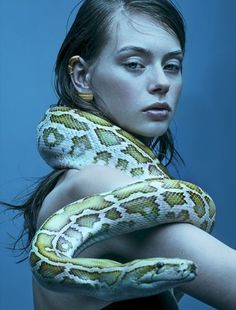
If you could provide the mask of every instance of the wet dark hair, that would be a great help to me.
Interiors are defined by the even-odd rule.
[[[106,117],[105,112],[98,107],[95,101],[90,104],[84,103],[78,96],[68,73],[68,63],[70,58],[75,55],[80,55],[90,66],[95,61],[110,38],[111,28],[114,22],[114,16],[117,11],[122,10],[128,15],[137,14],[148,16],[154,21],[159,23],[164,26],[166,30],[176,35],[179,41],[183,54],[185,49],[185,30],[183,18],[181,14],[171,0],[87,0],[80,1],[79,6],[82,2],[74,21],[61,47],[56,61],[55,72],[55,87],[59,98],[58,105],[63,106],[67,106],[87,111],[101,116]],[[36,224],[38,213],[45,198],[54,187],[64,172],[66,170],[54,170],[40,181],[25,203],[19,206],[10,205],[13,209],[20,210],[24,217],[24,227],[22,232],[16,242],[20,242],[25,234],[27,238],[22,249],[27,250],[34,235],[36,230]],[[175,148],[173,138],[169,128],[166,133],[157,139],[152,141],[151,146],[161,162],[166,161],[165,166],[169,165],[173,159],[182,160],[179,154]]]

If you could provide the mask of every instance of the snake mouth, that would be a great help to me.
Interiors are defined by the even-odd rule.
[[[173,283],[189,281],[193,280],[197,275],[197,266],[194,264],[192,264],[183,269],[182,270],[177,267],[174,272],[175,272],[175,276],[168,278],[164,276],[166,276],[164,270],[163,271],[164,274],[163,275],[164,279],[163,280],[159,279],[159,281],[173,282]]]

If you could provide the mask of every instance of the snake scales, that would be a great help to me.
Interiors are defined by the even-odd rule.
[[[50,166],[57,168],[73,168],[80,169],[90,164],[106,165],[124,171],[134,178],[134,183],[109,192],[87,197],[69,204],[52,215],[46,220],[37,232],[33,240],[30,255],[30,262],[33,274],[42,285],[54,290],[70,291],[75,290],[81,294],[111,301],[152,295],[177,286],[182,283],[193,279],[196,275],[196,267],[194,263],[185,259],[155,258],[137,260],[124,264],[115,261],[102,259],[78,258],[79,254],[86,248],[99,241],[120,234],[168,223],[187,222],[211,233],[215,218],[215,204],[208,194],[196,185],[183,181],[175,180],[170,177],[149,148],[130,134],[104,119],[88,113],[65,107],[53,107],[48,110],[38,127],[38,144],[40,153]]]

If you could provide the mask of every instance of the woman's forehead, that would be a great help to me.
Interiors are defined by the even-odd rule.
[[[114,19],[114,20],[109,33],[109,39],[106,48],[116,54],[127,51],[127,46],[135,46],[154,51],[159,49],[172,50],[181,50],[179,41],[176,35],[168,28],[156,21],[155,21],[150,17],[143,15],[125,15],[121,14]]]

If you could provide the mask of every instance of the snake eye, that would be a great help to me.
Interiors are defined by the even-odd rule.
[[[162,269],[160,268],[164,267],[164,263],[162,262],[158,262],[157,264],[156,262],[156,266],[158,269]]]

